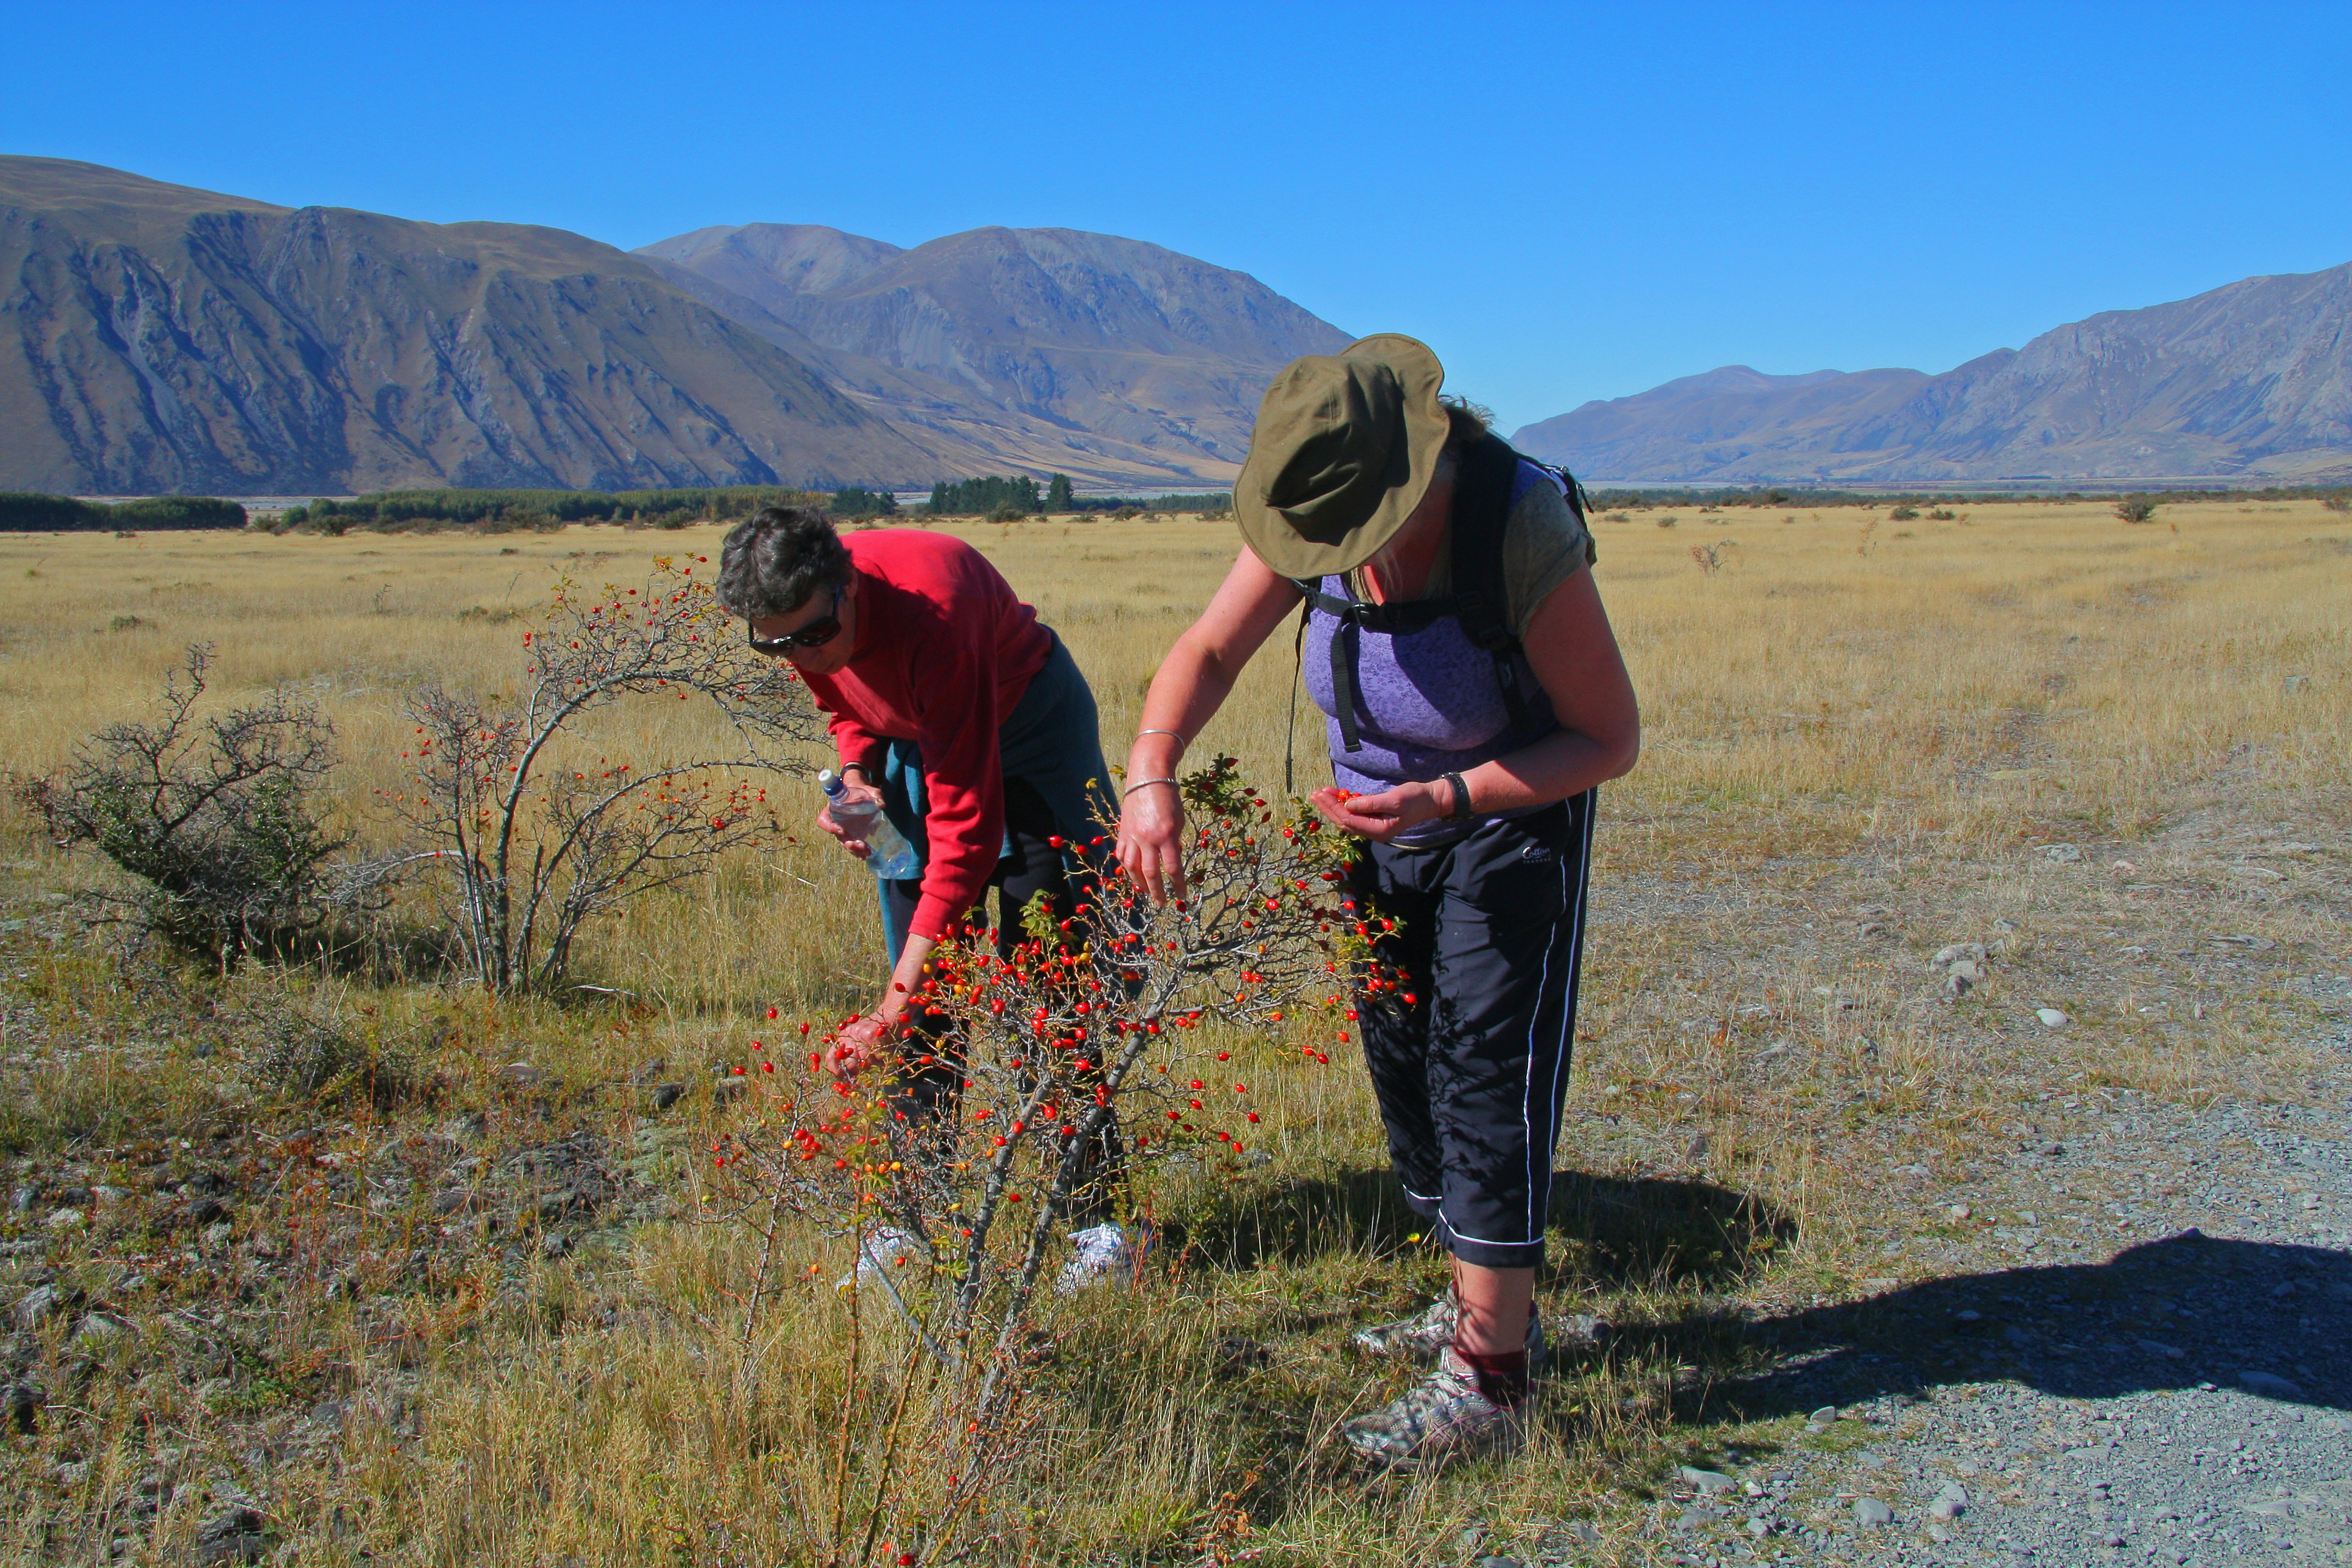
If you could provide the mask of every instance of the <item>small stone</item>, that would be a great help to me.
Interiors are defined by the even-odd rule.
[[[1958,1520],[1966,1512],[1969,1500],[1965,1489],[1953,1483],[1947,1483],[1931,1503],[1929,1509],[1930,1515],[1937,1520],[1948,1521]]]
[[[110,1205],[120,1202],[131,1195],[128,1190],[116,1186],[101,1184],[92,1189],[92,1197],[99,1204]]]
[[[205,1522],[198,1531],[195,1562],[205,1568],[217,1564],[257,1563],[269,1545],[262,1531],[262,1517],[250,1508],[236,1505],[222,1511]]]
[[[204,1244],[207,1250],[217,1250],[226,1247],[233,1237],[234,1228],[227,1221],[221,1221],[207,1226],[203,1234]]]
[[[507,1064],[498,1069],[494,1075],[499,1083],[504,1087],[518,1090],[528,1090],[543,1086],[547,1080],[547,1075],[543,1070],[525,1062],[517,1061]]]
[[[683,1095],[685,1087],[681,1082],[667,1081],[655,1086],[651,1101],[656,1110],[667,1110],[676,1104]]]
[[[1839,1419],[1839,1409],[1833,1405],[1826,1405],[1816,1409],[1810,1414],[1808,1419],[1813,1425],[1824,1426],[1833,1424]]]
[[[2136,1342],[2138,1348],[2147,1353],[2172,1360],[2183,1359],[2186,1353],[2179,1348],[2148,1339],[2140,1339]]]
[[[1736,1484],[1733,1478],[1724,1473],[1685,1465],[1677,1468],[1677,1476],[1683,1484],[1705,1496],[1730,1489]]]
[[[2300,1400],[2306,1397],[2305,1388],[2291,1380],[2269,1372],[2250,1370],[2240,1373],[2240,1383],[2251,1392],[2273,1397]]]
[[[1938,950],[1930,962],[1934,967],[1942,968],[1961,962],[1981,964],[1989,955],[1985,944],[1977,942],[1949,944]]]
[[[1964,963],[1953,966],[1947,975],[1946,991],[1953,996],[1964,995],[1978,984],[1981,977],[1980,972],[1976,964]]]
[[[1760,1540],[1769,1535],[1773,1528],[1770,1521],[1761,1516],[1748,1518],[1744,1527],[1751,1536]]]
[[[1853,1508],[1854,1518],[1859,1526],[1869,1529],[1881,1528],[1892,1525],[1895,1517],[1890,1506],[1877,1498],[1865,1496],[1856,1500]]]
[[[105,1313],[93,1312],[86,1315],[73,1327],[72,1338],[89,1348],[98,1348],[120,1338],[129,1331],[129,1325],[120,1319]]]
[[[2065,1026],[2070,1021],[2069,1016],[2063,1011],[2054,1007],[2044,1006],[2036,1010],[2036,1017],[2044,1026],[2054,1029]]]
[[[21,1329],[31,1331],[49,1315],[62,1306],[62,1297],[54,1286],[43,1285],[28,1292],[19,1300],[15,1310],[16,1320]]]
[[[2079,847],[2070,844],[2060,843],[2045,845],[2039,847],[2039,853],[2046,861],[2055,864],[2075,864],[2083,861],[2084,856]]]
[[[83,1224],[85,1216],[81,1210],[69,1207],[55,1209],[47,1215],[46,1223],[51,1229],[61,1230],[78,1227]]]
[[[1969,1220],[1972,1215],[1971,1205],[1962,1203],[1948,1205],[1945,1211],[1946,1217],[1955,1223]]]
[[[1601,1345],[1609,1335],[1610,1326],[1604,1320],[1593,1314],[1568,1314],[1557,1320],[1546,1321],[1546,1337],[1552,1349],[1592,1349]]]
[[[46,1391],[41,1385],[29,1382],[16,1382],[0,1390],[0,1409],[20,1435],[33,1435],[37,1429],[39,1413],[46,1404]]]
[[[1948,1543],[1954,1539],[1953,1533],[1941,1523],[1931,1523],[1927,1532],[1930,1541],[1938,1544]]]
[[[13,1190],[10,1205],[11,1212],[20,1215],[29,1214],[35,1205],[37,1198],[37,1190],[30,1185],[18,1185]]]

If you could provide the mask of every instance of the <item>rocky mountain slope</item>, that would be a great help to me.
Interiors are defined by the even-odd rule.
[[[1812,481],[1880,485],[2024,481],[2121,483],[2168,479],[2321,484],[2352,479],[2352,264],[2314,274],[2252,278],[2179,302],[2097,315],[2038,336],[2020,351],[1999,350],[1938,376],[1901,369],[1769,377],[1739,365],[1675,381],[1635,396],[1593,403],[1517,432],[1522,448],[1600,481]]]
[[[896,420],[986,416],[993,428],[1044,441],[1087,437],[1096,449],[1070,460],[1078,473],[1087,458],[1154,462],[1205,480],[1229,481],[1244,454],[1257,400],[1273,374],[1297,354],[1337,350],[1349,337],[1249,277],[1142,242],[1066,229],[978,228],[905,250],[818,226],[754,225],[698,230],[637,251],[689,290],[700,279],[705,300],[825,367],[845,386]]]
[[[339,208],[288,209],[61,160],[0,157],[0,489],[115,493],[184,490],[270,494],[438,484],[616,487],[749,482],[929,481],[949,453],[891,425],[771,342],[684,294],[623,251],[560,230],[487,223],[434,226]]]
[[[808,225],[697,230],[634,256],[563,230],[485,223],[431,225],[341,208],[290,209],[64,160],[0,156],[0,488],[80,493],[322,493],[437,484],[604,488],[768,482],[927,487],[938,478],[1064,470],[1086,484],[1190,487],[1231,482],[1265,381],[1296,353],[1339,346],[1347,336],[1244,276],[1136,241],[1057,230],[977,230],[908,250]]]

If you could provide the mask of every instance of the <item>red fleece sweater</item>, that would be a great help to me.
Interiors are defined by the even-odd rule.
[[[998,571],[969,543],[950,536],[908,528],[847,532],[843,539],[860,577],[856,609],[857,647],[850,663],[837,672],[804,676],[813,698],[828,713],[841,762],[864,765],[879,779],[885,739],[910,740],[920,748],[927,802],[928,862],[909,932],[933,939],[978,901],[1000,857],[1003,830],[1003,782],[996,731],[1050,655],[1050,635]]]

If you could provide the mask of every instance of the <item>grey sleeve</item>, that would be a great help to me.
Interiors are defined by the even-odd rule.
[[[1553,485],[1539,479],[1512,508],[1506,521],[1503,561],[1507,610],[1514,631],[1524,640],[1538,607],[1561,584],[1593,562],[1596,553],[1591,535]]]

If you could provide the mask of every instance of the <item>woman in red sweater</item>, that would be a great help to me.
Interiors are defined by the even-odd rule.
[[[788,659],[829,716],[848,800],[877,801],[925,860],[919,881],[880,883],[891,975],[874,1008],[841,1030],[831,1065],[845,1076],[868,1067],[885,1049],[936,945],[997,887],[999,952],[1008,958],[1023,936],[1023,910],[1040,896],[1066,910],[1080,900],[1108,857],[1104,825],[1115,816],[1092,691],[1061,641],[977,549],[955,537],[917,529],[870,529],[842,537],[822,511],[768,507],[731,531],[723,542],[716,594],[722,610],[747,621],[753,648]],[[1114,1226],[1100,1224],[1076,1234],[1079,1276],[1097,1276],[1124,1260],[1126,1244]],[[1095,1153],[1085,1208],[1099,1220],[1120,1152],[1114,1128]],[[954,1098],[951,1074],[913,1075],[908,1091],[923,1103]],[[818,823],[863,859],[867,846],[844,835],[828,805]]]
[[[1116,804],[1109,798],[1092,692],[1058,638],[975,548],[956,537],[914,529],[872,529],[840,537],[826,515],[810,509],[767,508],[731,531],[723,543],[716,591],[720,607],[748,622],[753,647],[789,659],[830,721],[849,799],[880,803],[925,859],[919,882],[886,887],[893,973],[875,1008],[844,1032],[836,1063],[851,1071],[865,1064],[900,1014],[938,941],[999,885],[1001,944],[1010,951],[1029,898],[1061,895],[1084,863],[1066,864],[1054,837],[1074,849],[1097,838]],[[844,837],[829,806],[818,818],[826,832]],[[862,859],[865,844],[843,838]]]

